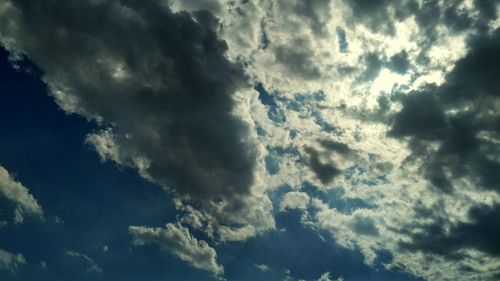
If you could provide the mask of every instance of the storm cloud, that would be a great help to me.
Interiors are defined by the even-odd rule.
[[[42,71],[44,79],[57,102],[67,112],[81,114],[107,128],[89,135],[88,143],[93,144],[104,159],[111,159],[122,165],[136,167],[143,176],[181,195],[194,198],[231,199],[248,194],[253,178],[256,153],[249,138],[247,125],[232,113],[234,105],[232,94],[247,83],[242,69],[238,64],[229,62],[224,55],[228,45],[216,35],[218,20],[207,11],[173,13],[163,1],[140,3],[133,1],[48,1],[33,3],[29,1],[6,1],[1,4],[1,25],[0,32],[3,44],[16,55],[29,57]]]
[[[395,137],[409,137],[415,158],[425,158],[423,166],[426,174],[435,187],[448,192],[453,190],[452,179],[467,177],[473,181],[477,187],[499,191],[500,177],[500,162],[497,156],[499,152],[496,140],[500,131],[500,117],[498,110],[500,87],[497,81],[500,77],[500,56],[498,51],[500,46],[500,32],[472,40],[473,48],[469,54],[457,63],[454,69],[446,78],[446,82],[438,87],[431,85],[416,92],[412,92],[402,98],[403,109],[394,116],[394,122],[390,134]],[[437,143],[437,148],[431,149],[428,143]]]

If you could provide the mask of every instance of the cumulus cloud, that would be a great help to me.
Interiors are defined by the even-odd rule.
[[[224,271],[223,267],[217,263],[217,254],[215,250],[203,240],[197,240],[189,231],[189,229],[179,224],[168,223],[164,228],[153,228],[138,226],[130,226],[129,231],[133,237],[135,245],[142,245],[151,243],[160,245],[164,249],[193,267],[199,269],[209,271],[218,276],[222,275]]]
[[[153,1],[146,5],[133,1],[110,1],[79,1],[68,3],[45,2],[34,5],[26,1],[4,1],[1,6],[0,40],[7,49],[19,57],[24,55],[42,70],[44,80],[59,106],[69,113],[76,113],[96,122],[102,129],[89,133],[85,141],[94,147],[101,159],[136,168],[143,177],[164,187],[176,198],[191,202],[208,215],[232,225],[249,225],[253,222],[244,220],[254,207],[248,200],[259,202],[259,209],[265,211],[268,200],[253,200],[253,186],[259,184],[255,178],[255,170],[260,153],[250,129],[252,124],[237,112],[237,94],[250,85],[240,62],[231,62],[227,57],[228,45],[217,34],[220,24],[211,12],[222,11],[218,3],[173,2]],[[271,229],[274,224],[271,218],[263,229]]]
[[[14,272],[18,270],[19,266],[26,264],[26,261],[24,256],[18,253],[19,254],[14,254],[9,252],[2,249],[0,249],[0,270],[5,270],[9,271]]]
[[[26,215],[30,216],[41,217],[43,216],[43,211],[41,207],[33,196],[25,186],[14,178],[4,167],[0,166],[0,194],[15,206],[15,214],[14,221],[17,223],[22,223]]]
[[[451,180],[467,176],[473,183],[479,187],[498,190],[500,179],[498,172],[500,168],[499,150],[497,144],[499,134],[498,95],[500,91],[496,78],[500,76],[500,57],[498,53],[500,46],[500,31],[490,36],[482,37],[472,40],[472,49],[466,57],[457,62],[453,71],[447,75],[445,83],[439,87],[429,86],[416,91],[403,98],[403,109],[395,115],[391,134],[396,137],[411,137],[412,148],[417,158],[425,157],[424,166],[427,176],[436,187],[449,192],[454,188]],[[430,142],[434,143],[434,147],[429,145]]]
[[[280,211],[285,211],[288,209],[298,209],[302,210],[306,209],[309,203],[310,199],[306,193],[300,192],[290,192],[286,193],[283,199],[280,203]]]
[[[246,82],[240,66],[223,57],[228,45],[214,33],[218,22],[210,13],[202,11],[191,14],[185,12],[173,13],[158,0],[145,5],[129,1],[73,2],[69,4],[42,3],[34,5],[20,0],[3,3],[4,22],[1,32],[3,44],[11,51],[24,54],[44,71],[43,77],[60,106],[67,111],[81,114],[111,128],[90,135],[87,142],[95,144],[101,155],[122,164],[136,167],[146,177],[182,195],[224,199],[247,194],[252,183],[255,152],[247,135],[247,125],[232,114],[234,103],[231,95]],[[87,14],[98,15],[91,21]],[[105,139],[106,143],[96,141]]]

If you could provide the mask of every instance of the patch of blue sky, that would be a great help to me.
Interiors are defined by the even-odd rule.
[[[321,127],[322,130],[329,133],[333,133],[338,136],[340,136],[344,133],[342,131],[336,128],[325,120],[324,119],[321,115],[319,111],[314,110],[311,112],[311,116],[314,118],[314,122]]]
[[[266,106],[268,110],[267,112],[268,118],[274,122],[278,123],[282,123],[286,121],[286,118],[283,112],[279,107],[273,95],[266,90],[262,83],[258,83],[254,88],[259,94],[259,100]]]
[[[337,26],[336,28],[337,40],[338,38],[339,51],[342,53],[346,53],[349,51],[348,47],[348,43],[347,41],[345,32],[343,28],[339,26]]]
[[[377,162],[380,158],[380,156],[375,154],[369,153],[369,158],[370,162]]]
[[[265,158],[265,163],[267,172],[272,175],[278,174],[280,170],[280,166],[279,164],[280,158],[286,155],[294,156],[299,157],[300,153],[297,148],[291,146],[287,147],[281,147],[277,146],[275,147],[267,146],[268,155]]]
[[[391,182],[387,179],[387,175],[381,175],[370,177],[368,177],[367,173],[365,168],[359,165],[355,165],[348,168],[344,171],[344,180],[354,186],[359,185],[367,185],[373,187],[383,184],[387,184]],[[369,157],[372,162],[376,160],[371,160],[377,157],[372,155],[372,153]]]
[[[276,175],[280,171],[279,160],[274,155],[270,154],[265,157],[265,163],[267,172],[272,175]]]
[[[293,100],[287,100],[285,103],[285,107],[287,110],[291,110],[296,112],[300,112],[303,107],[304,107],[304,103],[299,101],[300,100],[295,99]]]
[[[280,202],[282,201],[285,194],[292,191],[293,190],[291,186],[287,184],[283,184],[275,188],[268,192],[267,193],[268,196],[271,201],[273,206],[273,210],[278,211],[279,209]]]
[[[0,269],[0,280],[70,280],[74,281],[103,280],[215,280],[208,271],[195,270],[180,259],[162,252],[156,244],[131,248],[131,238],[127,230],[130,225],[160,225],[176,219],[176,209],[168,194],[157,186],[139,176],[133,169],[124,167],[118,169],[113,162],[101,162],[97,154],[82,143],[88,133],[99,129],[98,125],[74,114],[66,114],[57,106],[52,97],[46,94],[47,90],[36,69],[32,66],[28,76],[25,72],[30,63],[23,61],[20,66],[23,71],[17,71],[9,67],[5,51],[0,48],[0,114],[1,125],[0,144],[1,165],[19,175],[15,177],[26,186],[44,210],[44,221],[28,218],[20,225],[8,224],[0,230],[0,247],[15,253],[22,253],[28,262],[14,275]],[[103,270],[102,274],[89,273],[81,259],[69,259],[64,254],[65,250],[74,250],[90,256]],[[47,267],[38,266],[42,261],[46,261]],[[101,251],[104,245],[109,247],[108,252]]]
[[[318,187],[309,182],[304,182],[302,186],[302,191],[309,195],[310,197],[319,199],[329,206],[331,208],[333,208],[342,213],[347,213],[349,214],[358,209],[373,209],[375,206],[359,198],[353,198],[345,197],[345,190],[341,187],[325,190]]]
[[[346,280],[353,281],[398,281],[403,280],[412,281],[417,280],[407,274],[388,270],[381,266],[372,267],[367,265],[359,249],[349,249],[339,246],[331,239],[331,235],[326,231],[314,229],[300,222],[303,214],[300,210],[289,210],[289,211],[276,214],[276,227],[287,231],[271,231],[262,235],[249,239],[243,242],[221,244],[217,246],[218,259],[225,267],[225,278],[232,280],[250,281],[257,280],[267,281],[284,280],[316,280],[325,272],[331,272],[334,281],[341,276]],[[271,270],[262,271],[256,268],[255,264],[264,264]],[[392,256],[383,255],[382,261],[390,260]]]
[[[313,98],[317,101],[322,101],[326,100],[326,96],[322,90],[317,91],[312,93]]]
[[[356,178],[355,175],[359,175],[365,173],[366,171],[367,170],[363,167],[359,165],[355,165],[345,169],[344,174],[344,179],[347,181],[353,180]]]
[[[355,131],[353,136],[355,141],[358,142],[362,141],[361,140],[361,134],[359,130],[357,130]]]
[[[326,98],[326,96],[322,90],[318,90],[320,91],[315,91],[311,93],[300,93],[295,95],[293,99],[288,99],[283,97],[279,98],[284,102],[286,109],[291,110],[298,112],[303,108],[316,102],[324,101]]]
[[[256,130],[257,135],[262,136],[266,136],[267,134],[266,130],[261,127],[262,126],[258,126],[257,125]]]
[[[271,151],[279,155],[280,156],[282,156],[286,154],[294,156],[299,156],[300,154],[299,150],[296,148],[292,146],[285,147],[279,146],[271,147],[269,146],[267,147],[268,151]]]

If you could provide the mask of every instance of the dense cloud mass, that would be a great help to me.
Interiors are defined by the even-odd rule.
[[[500,88],[497,81],[500,76],[500,55],[500,34],[497,30],[494,34],[472,39],[470,53],[464,58],[457,62],[452,72],[447,75],[445,83],[439,87],[431,86],[403,97],[403,109],[395,115],[391,134],[396,137],[411,137],[410,144],[414,154],[409,158],[421,162],[424,173],[433,186],[446,193],[452,193],[455,188],[454,183],[465,177],[473,188],[499,191],[500,181],[500,153],[497,142],[500,131],[500,117],[498,111]],[[469,209],[469,222],[461,222],[446,231],[438,220],[429,225],[422,226],[423,232],[412,235],[412,242],[403,244],[405,248],[434,252],[446,256],[457,256],[463,247],[471,247],[498,257],[499,243],[492,238],[499,235],[500,226],[498,222],[498,205],[477,205]]]
[[[224,199],[247,194],[252,183],[255,152],[247,136],[247,125],[232,114],[233,104],[232,94],[246,82],[241,68],[223,57],[227,47],[225,42],[217,38],[215,31],[218,22],[209,12],[183,13],[174,14],[160,0],[142,4],[131,1],[74,1],[70,3],[51,1],[34,4],[28,1],[13,1],[2,3],[2,36],[5,46],[18,54],[27,56],[42,69],[45,79],[58,103],[67,111],[78,113],[113,128],[89,135],[88,141],[95,145],[102,157],[111,159],[122,164],[137,167],[144,176],[183,195]]]
[[[500,47],[500,32],[477,39],[473,43],[471,52],[463,59],[457,62],[454,69],[446,78],[446,83],[438,87],[430,87],[417,92],[413,92],[403,98],[403,109],[395,116],[393,128],[391,134],[397,137],[412,137],[411,144],[417,158],[426,155],[425,165],[427,175],[435,186],[445,191],[449,191],[453,188],[452,179],[457,179],[461,177],[469,177],[472,183],[479,188],[484,188],[498,190],[500,183],[500,162],[497,156],[500,152],[495,140],[500,132],[500,117],[498,113],[498,106],[500,90],[497,80],[500,76],[500,55],[498,51]],[[433,149],[425,142],[432,142],[438,145]]]
[[[12,0],[0,2],[0,42],[10,53],[12,65],[22,70],[18,64],[26,57],[40,69],[51,96],[66,113],[77,113],[96,125],[83,142],[93,147],[102,160],[133,168],[145,179],[168,190],[176,213],[165,227],[146,226],[135,219],[128,230],[135,245],[155,244],[194,268],[222,279],[245,267],[237,263],[244,260],[270,280],[322,280],[343,279],[340,268],[319,268],[298,245],[321,252],[323,243],[348,251],[374,272],[406,275],[372,277],[378,280],[497,280],[500,275],[500,162],[500,26],[498,1],[463,0],[459,1],[430,0],[378,1],[361,0],[227,1],[149,1],[119,0],[38,2]],[[0,166],[0,194],[17,204],[21,216],[43,214],[31,194],[5,171]],[[266,252],[279,251],[284,258],[277,261],[255,258],[262,251],[251,246],[272,245]],[[69,250],[65,255],[87,261],[88,267],[102,269],[89,256]],[[5,252],[5,262],[22,264],[25,260]],[[349,269],[344,270],[354,280],[369,280]],[[297,251],[299,257],[287,253]],[[302,266],[311,271],[300,272]]]

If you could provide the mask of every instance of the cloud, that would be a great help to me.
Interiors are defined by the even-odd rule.
[[[202,240],[198,240],[189,232],[188,228],[184,227],[179,224],[168,223],[164,228],[151,228],[139,226],[130,226],[129,231],[133,237],[135,245],[142,245],[152,243],[160,245],[164,249],[195,268],[212,272],[215,275],[219,276],[223,275],[224,270],[222,266],[217,263],[217,255],[215,250]]]
[[[4,167],[0,166],[0,195],[4,197],[9,201],[15,206],[15,214],[14,221],[17,223],[22,223],[26,215],[33,216],[41,218],[43,215],[43,211],[41,207],[33,196],[25,186],[21,183],[15,180],[13,177]]]
[[[11,51],[25,55],[43,70],[43,78],[59,105],[68,112],[80,114],[108,128],[88,135],[88,143],[94,144],[100,155],[124,165],[135,167],[147,178],[184,196],[214,199],[232,199],[247,195],[252,184],[256,152],[249,137],[247,124],[233,114],[234,102],[232,94],[247,83],[241,65],[228,61],[224,55],[228,45],[216,35],[217,20],[207,11],[174,13],[159,0],[144,5],[129,1],[105,1],[95,2],[79,1],[65,4],[49,2],[32,5],[25,1],[14,1],[3,4],[4,23],[0,32],[3,44]],[[106,140],[106,146],[97,140]]]
[[[322,184],[331,184],[335,177],[337,177],[343,174],[342,167],[346,167],[353,161],[357,160],[357,154],[346,144],[328,139],[319,141],[320,148],[316,149],[309,147],[305,147],[305,152],[309,154],[309,158],[308,165]]]
[[[474,248],[487,253],[493,256],[500,257],[500,243],[498,243],[496,237],[500,236],[500,205],[491,206],[483,205],[473,206],[469,211],[469,222],[460,222],[448,230],[445,230],[439,221],[426,225],[422,227],[422,232],[413,234],[411,242],[407,243],[402,243],[402,247],[410,251],[420,250],[454,258],[462,258],[461,251],[466,247]]]
[[[85,142],[94,147],[102,160],[113,161],[119,165],[133,167],[145,178],[165,188],[176,198],[192,203],[214,220],[228,224],[231,231],[237,231],[236,224],[247,226],[255,222],[247,220],[250,214],[264,210],[269,200],[254,200],[263,197],[262,192],[253,192],[252,187],[260,183],[254,176],[260,152],[251,129],[252,121],[244,118],[238,110],[238,95],[245,95],[250,85],[240,61],[230,61],[227,57],[228,45],[217,33],[221,23],[208,11],[191,9],[208,8],[215,13],[218,5],[214,3],[174,2],[174,8],[193,10],[173,12],[165,1],[152,1],[145,5],[136,1],[77,1],[69,3],[46,2],[33,5],[27,1],[4,1],[1,8],[0,42],[12,53],[26,57],[42,70],[43,79],[59,106],[67,112],[79,114],[98,124],[101,129],[89,133]],[[265,227],[255,226],[256,232],[272,228],[274,224],[272,218],[267,220]],[[249,202],[258,201],[258,206]]]
[[[270,269],[267,265],[263,264],[255,264],[255,267],[260,270],[260,271],[265,272],[269,271]]]
[[[294,209],[298,209],[302,210],[306,209],[310,201],[310,200],[309,196],[305,193],[301,192],[287,192],[280,203],[280,211],[285,211],[288,209],[292,210]]]
[[[330,272],[326,272],[320,276],[317,280],[318,281],[344,281],[344,278],[341,276],[334,280],[333,278],[332,280],[331,274]]]
[[[5,270],[13,272],[16,272],[21,265],[26,264],[26,261],[24,256],[18,253],[19,254],[14,254],[9,252],[2,249],[0,249],[0,270]]]
[[[403,109],[394,116],[394,121],[390,134],[398,138],[408,137],[414,152],[413,158],[425,158],[423,164],[426,175],[436,188],[449,192],[453,191],[453,180],[460,178],[467,177],[479,188],[491,189],[499,191],[500,177],[496,171],[500,170],[500,160],[497,156],[500,152],[497,147],[498,136],[500,132],[500,116],[497,112],[498,96],[500,89],[495,77],[499,77],[500,59],[498,52],[500,45],[500,31],[493,35],[482,37],[472,40],[472,49],[468,55],[457,62],[454,69],[446,77],[446,82],[439,87],[429,86],[418,90],[403,97],[402,101]]]
[[[83,260],[86,264],[87,265],[86,272],[89,273],[100,273],[103,271],[102,270],[99,266],[93,259],[86,255],[72,250],[65,250],[64,255],[71,258],[75,258]]]
[[[480,279],[493,281],[498,273],[498,250],[491,237],[497,237],[495,218],[500,200],[498,171],[500,167],[498,99],[498,37],[495,1],[363,1],[249,1],[171,1],[172,10],[155,2],[137,6],[133,1],[69,2],[54,7],[48,2],[30,6],[21,1],[3,3],[0,9],[0,30],[1,42],[14,52],[28,55],[44,72],[44,78],[57,102],[69,112],[75,112],[98,122],[103,129],[89,134],[86,143],[93,145],[101,158],[136,168],[142,176],[172,191],[180,223],[205,234],[215,242],[242,241],[274,228],[270,198],[279,193],[278,210],[302,209],[301,222],[315,230],[328,233],[324,240],[361,253],[367,265],[405,272],[430,280]],[[169,223],[165,228],[133,227],[129,228],[137,244],[152,243],[169,246],[172,254],[198,268],[221,274],[214,249],[193,237],[185,226]],[[92,14],[95,20],[89,21],[84,14]],[[381,253],[391,257],[381,262]]]

